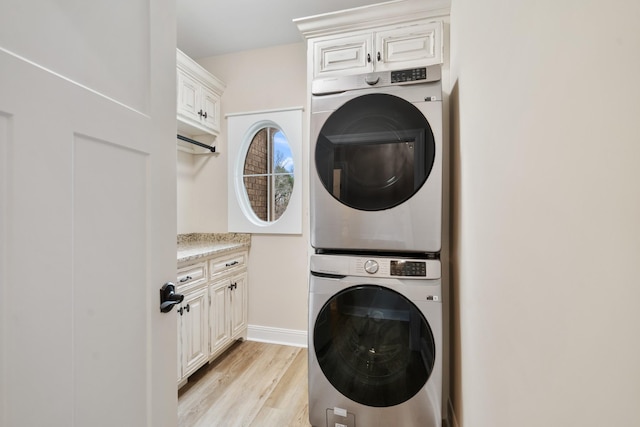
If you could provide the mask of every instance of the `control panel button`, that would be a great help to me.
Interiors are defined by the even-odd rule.
[[[375,274],[378,270],[379,266],[377,262],[374,260],[367,260],[364,265],[365,271],[370,274]]]

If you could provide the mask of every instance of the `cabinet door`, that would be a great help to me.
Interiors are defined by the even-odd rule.
[[[182,321],[185,325],[183,339],[183,376],[188,376],[206,362],[209,356],[208,341],[209,336],[208,331],[208,318],[207,301],[208,290],[205,286],[205,288],[186,294],[182,304],[183,312]]]
[[[217,133],[220,129],[219,119],[220,115],[219,111],[220,105],[220,97],[204,85],[202,88],[202,104],[201,106],[203,111],[202,122],[203,126]]]
[[[234,339],[239,337],[246,330],[247,320],[247,273],[242,273],[242,274],[235,276],[231,279],[231,284],[233,288],[231,292],[231,335]]]
[[[200,122],[200,117],[198,113],[201,108],[200,90],[201,90],[200,84],[179,69],[177,70],[178,87],[177,114],[183,118],[197,123]]]
[[[213,283],[209,288],[210,300],[209,314],[210,324],[210,339],[211,347],[210,356],[216,353],[230,341],[229,302],[230,296],[229,279]]]
[[[431,22],[403,26],[377,32],[375,45],[376,49],[376,71],[394,70],[442,63],[442,22]]]
[[[179,384],[183,377],[183,369],[182,355],[183,351],[182,350],[183,342],[182,338],[184,334],[184,330],[182,321],[181,316],[178,310],[173,310],[172,313],[176,312],[175,313],[177,320],[177,335],[178,339],[177,340],[177,379]]]
[[[373,70],[373,60],[371,56],[372,33],[362,33],[353,35],[325,40],[319,40],[314,43],[314,77],[321,77],[335,75],[344,75],[364,73],[369,72]]]

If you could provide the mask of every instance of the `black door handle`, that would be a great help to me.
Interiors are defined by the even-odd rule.
[[[179,304],[183,301],[184,297],[182,294],[175,294],[175,285],[170,282],[166,282],[160,290],[160,311],[164,313],[170,312],[172,310],[173,306]]]

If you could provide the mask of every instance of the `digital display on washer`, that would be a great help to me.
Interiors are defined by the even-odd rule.
[[[391,260],[390,267],[390,276],[426,276],[426,262],[420,261],[407,261]]]

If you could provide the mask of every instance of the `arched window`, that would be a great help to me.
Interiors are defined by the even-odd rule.
[[[301,191],[301,163],[302,109],[297,109],[228,115],[229,172],[228,223],[230,232],[272,233],[297,234],[302,233]]]

